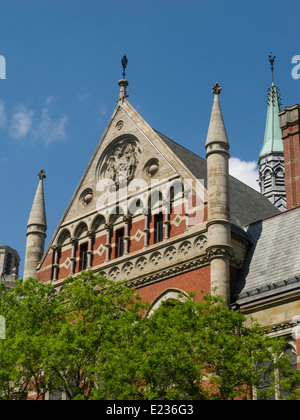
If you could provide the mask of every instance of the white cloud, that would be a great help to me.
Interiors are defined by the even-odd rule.
[[[47,105],[52,103],[56,98],[55,96],[51,95],[47,97],[45,102]]]
[[[101,103],[99,107],[99,113],[103,118],[106,114],[108,109],[106,105],[103,103]]]
[[[49,114],[48,108],[44,108],[42,111],[42,115],[40,123],[37,128],[35,133],[35,137],[42,139],[45,144],[49,144],[55,141],[65,140],[66,136],[65,128],[69,118],[65,115],[61,115],[57,121],[51,118]]]
[[[3,100],[0,100],[0,127],[2,128],[6,125],[7,117],[6,119],[5,108],[5,104]]]
[[[257,191],[260,191],[259,186],[257,181],[258,179],[258,172],[257,163],[254,161],[243,161],[235,157],[231,157],[229,161],[229,173],[233,176]]]
[[[83,101],[87,99],[91,96],[90,95],[87,91],[83,91],[79,93],[78,92],[78,96],[77,94],[79,100],[82,101]]]
[[[9,135],[15,139],[19,139],[26,136],[30,130],[31,129],[34,112],[23,105],[20,105],[15,108],[10,123],[9,131]]]

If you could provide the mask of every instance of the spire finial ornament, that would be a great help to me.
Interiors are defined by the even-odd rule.
[[[128,60],[126,55],[125,53],[121,61],[123,69],[122,75],[124,80],[126,77],[126,68],[128,64]]]
[[[269,61],[271,65],[272,79],[273,84],[274,82],[274,64],[276,56],[273,56],[271,51],[271,54],[269,56]]]
[[[220,94],[222,90],[222,89],[218,83],[217,83],[213,86],[212,93],[216,95],[220,95]]]
[[[46,175],[44,169],[43,169],[36,175],[38,176],[40,180],[42,180],[46,178]]]

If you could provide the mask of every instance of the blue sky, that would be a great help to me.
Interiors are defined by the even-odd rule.
[[[129,60],[127,72],[129,100],[151,126],[201,156],[205,155],[205,142],[213,99],[211,92],[212,85],[218,81],[223,88],[221,103],[233,157],[246,162],[256,162],[263,141],[266,113],[266,95],[271,79],[268,57],[271,51],[276,55],[275,83],[280,87],[284,106],[300,102],[300,80],[294,80],[291,75],[293,56],[300,54],[299,33],[300,0],[183,0],[21,0],[0,0],[0,54],[6,58],[6,80],[0,80],[0,183],[2,204],[0,208],[0,243],[11,246],[19,251],[23,264],[26,244],[26,226],[38,180],[36,175],[43,167],[47,174],[45,185],[48,225],[48,243],[95,149],[115,107],[118,94],[118,83],[122,71],[120,61],[125,52]]]

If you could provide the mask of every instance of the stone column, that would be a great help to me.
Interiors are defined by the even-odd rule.
[[[58,280],[59,261],[59,253],[61,249],[62,248],[58,245],[54,245],[52,248],[52,249],[54,253],[54,257],[53,272],[53,279],[51,280],[55,281]]]
[[[145,224],[144,225],[144,248],[148,248],[149,244],[149,235],[150,231],[149,226],[149,222],[150,212],[148,208],[144,208],[142,212],[143,214],[145,219],[144,220]]]
[[[106,249],[106,257],[105,262],[106,262],[110,261],[110,257],[111,243],[111,238],[112,224],[108,223],[105,224],[106,234],[106,245],[105,243]]]
[[[170,237],[170,218],[171,202],[169,199],[165,199],[163,202],[164,210],[164,239],[169,239]]]
[[[214,101],[210,124],[206,141],[207,173],[208,220],[207,224],[208,236],[208,244],[207,253],[210,260],[211,282],[211,293],[215,295],[223,297],[226,305],[230,305],[230,278],[229,263],[233,252],[231,244],[231,231],[230,214],[229,191],[229,144],[221,111],[219,97],[221,90],[220,86],[217,84],[213,87]]]
[[[78,239],[76,238],[71,238],[70,243],[71,241],[72,247],[72,251],[70,261],[71,259],[71,263],[70,274],[73,275],[75,274],[76,264],[76,249],[78,241]]]
[[[95,231],[88,231],[87,233],[89,240],[88,238],[88,243],[87,260],[87,269],[91,269],[92,267],[93,248],[94,232]]]
[[[132,219],[131,216],[127,215],[123,217],[123,219],[125,223],[124,240],[124,255],[126,255],[129,253],[130,235],[130,224]]]

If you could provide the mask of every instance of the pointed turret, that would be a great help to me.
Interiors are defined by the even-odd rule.
[[[229,264],[232,253],[231,240],[230,206],[229,203],[229,144],[224,123],[220,105],[219,97],[221,90],[219,85],[215,84],[213,88],[214,100],[211,118],[206,142],[207,172],[207,196],[208,218],[207,228],[208,230],[208,247],[207,251],[210,261],[211,283],[211,288],[212,294],[223,297],[228,306],[230,302],[230,287]]]
[[[214,92],[214,100],[211,117],[207,136],[206,145],[206,149],[211,144],[218,142],[224,144],[229,150],[229,144],[226,131],[224,122],[220,105],[219,95],[220,95],[222,89],[217,82],[213,88],[212,94]]]
[[[264,143],[259,156],[261,159],[265,156],[277,153],[283,154],[283,144],[282,135],[279,122],[279,117],[278,115],[281,109],[279,93],[279,90],[272,81],[272,86],[268,90],[267,105],[268,107],[266,125],[265,130]]]
[[[275,57],[270,55],[269,60],[271,64],[272,74],[272,86],[268,89],[267,106],[268,107],[263,147],[260,153],[258,162],[259,170],[259,181],[261,192],[266,197],[277,207],[283,211],[286,209],[286,197],[284,173],[284,155],[282,133],[280,128],[279,113],[281,109],[281,104],[279,90],[275,85],[274,80],[274,63]]]
[[[38,186],[31,211],[27,226],[27,241],[23,280],[31,277],[35,278],[38,264],[43,256],[45,243],[47,226],[45,205],[43,181],[46,177],[44,169],[38,175],[40,180]]]

